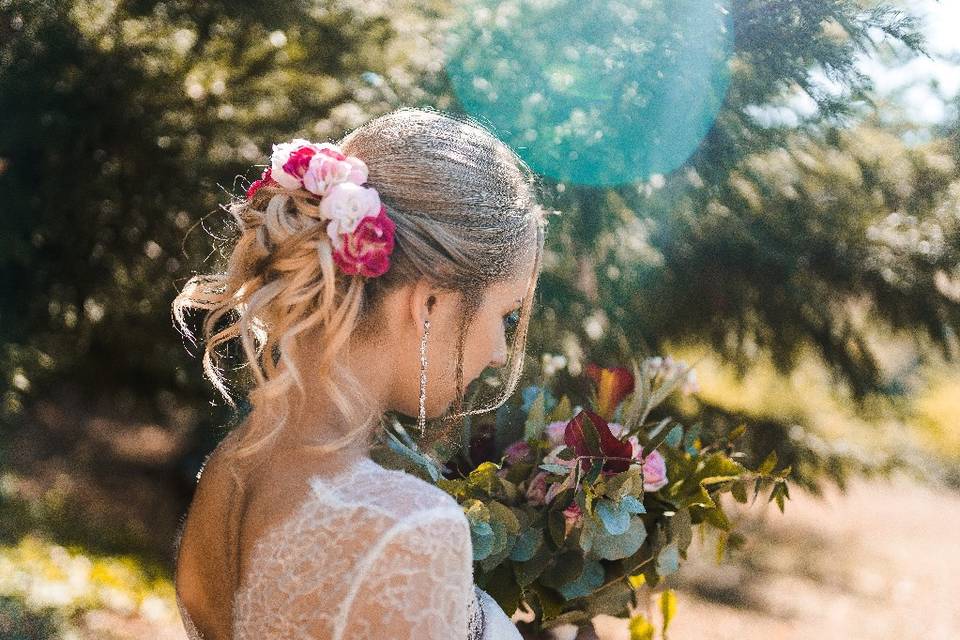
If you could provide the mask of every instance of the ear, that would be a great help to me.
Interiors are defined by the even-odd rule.
[[[436,303],[440,296],[439,291],[430,283],[425,279],[419,279],[411,288],[408,301],[410,316],[417,328],[417,334],[422,335],[424,321],[429,318],[432,322],[435,317],[435,309]]]

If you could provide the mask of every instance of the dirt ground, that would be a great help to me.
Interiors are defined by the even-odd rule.
[[[712,560],[712,546],[694,540],[689,559],[671,585],[678,589],[678,611],[668,633],[670,640],[960,640],[960,495],[948,489],[929,488],[901,475],[891,480],[854,480],[844,493],[829,487],[822,500],[796,491],[781,515],[775,506],[758,503],[737,515],[748,544],[720,566]],[[601,617],[594,620],[598,636],[605,640],[628,639],[623,623]]]

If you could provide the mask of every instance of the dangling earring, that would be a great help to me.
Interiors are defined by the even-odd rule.
[[[425,319],[424,324],[424,333],[421,339],[420,348],[420,377],[419,400],[419,406],[418,425],[423,436],[425,432],[426,415],[425,406],[426,382],[426,368],[427,364],[426,353],[426,343],[428,336],[430,323],[429,319]]]

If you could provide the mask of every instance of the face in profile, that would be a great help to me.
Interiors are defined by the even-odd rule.
[[[511,327],[517,324],[521,306],[532,276],[534,264],[532,258],[512,279],[492,284],[487,288],[484,300],[466,329],[463,350],[463,392],[488,367],[502,367],[506,364],[509,347],[507,337]],[[457,307],[458,294],[451,292],[435,295],[436,301],[430,313],[430,331],[427,343],[427,376],[425,408],[427,418],[437,418],[447,413],[456,397],[457,340],[460,320]],[[409,416],[417,416],[419,412],[419,346],[422,327],[413,337],[416,345],[402,358],[401,371],[400,398],[395,398],[394,408]],[[413,295],[413,308],[419,310],[419,303],[423,298]]]

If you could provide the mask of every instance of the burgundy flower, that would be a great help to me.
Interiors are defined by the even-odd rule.
[[[633,450],[630,442],[621,440],[612,434],[606,421],[599,415],[587,409],[583,409],[572,419],[565,430],[564,439],[566,445],[574,450],[577,456],[597,455],[621,458],[623,460],[607,460],[603,461],[602,471],[617,472],[625,471],[629,466]],[[599,436],[599,452],[590,446],[585,434],[585,420],[589,420]],[[585,472],[589,472],[592,465],[590,459],[585,459],[580,463]]]

